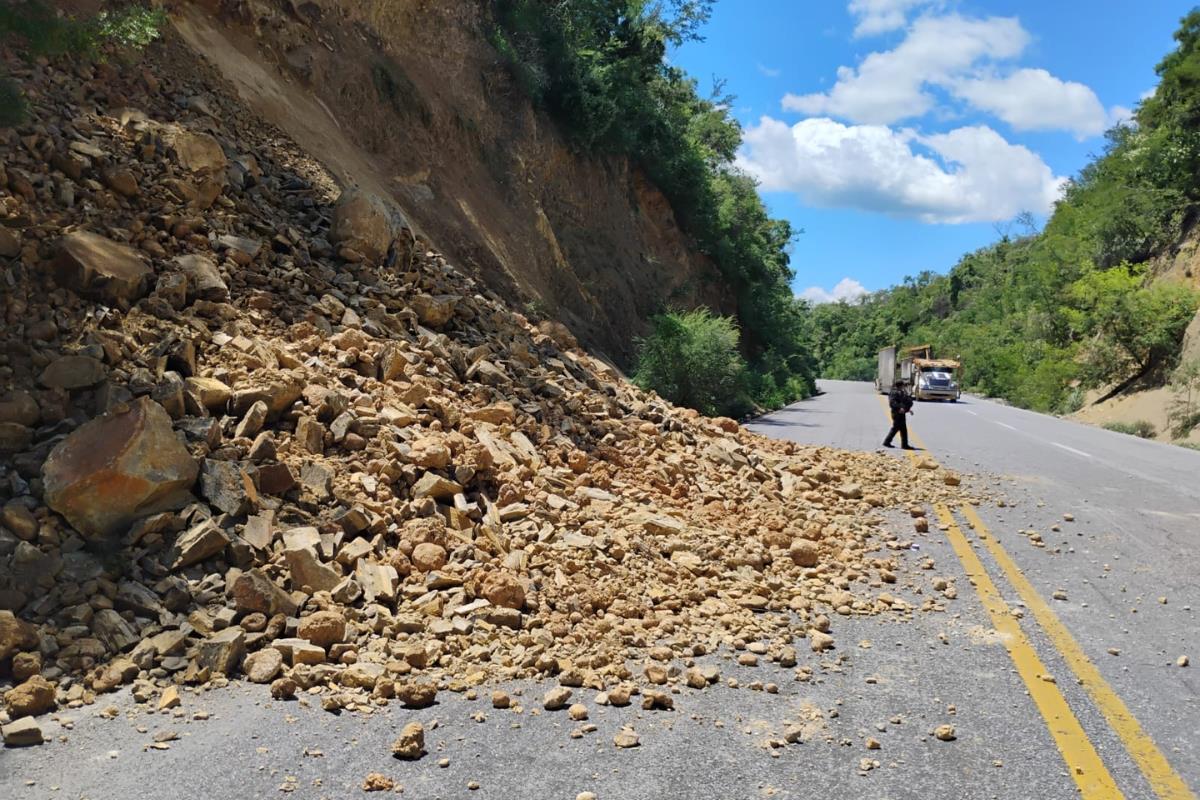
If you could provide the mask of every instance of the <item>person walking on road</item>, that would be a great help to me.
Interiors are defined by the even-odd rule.
[[[906,390],[906,382],[898,379],[894,384],[889,396],[889,404],[892,421],[892,426],[883,443],[883,447],[893,447],[892,442],[896,434],[900,433],[902,449],[913,449],[909,444],[906,418],[908,414],[912,413],[913,400]]]

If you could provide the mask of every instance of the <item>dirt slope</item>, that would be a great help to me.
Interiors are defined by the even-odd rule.
[[[342,186],[359,185],[393,199],[413,225],[442,252],[514,303],[565,322],[583,343],[627,366],[632,358],[632,335],[644,330],[644,319],[666,304],[706,305],[727,313],[733,311],[713,264],[690,250],[664,197],[623,159],[589,159],[571,152],[550,121],[531,107],[487,43],[478,3],[462,0],[434,3],[410,0],[285,3],[227,2],[180,4],[173,20],[187,42],[229,78],[247,104],[323,159]]]

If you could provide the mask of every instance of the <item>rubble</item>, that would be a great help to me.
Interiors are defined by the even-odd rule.
[[[425,709],[444,691],[521,679],[558,679],[545,707],[568,708],[572,687],[595,689],[611,706],[628,707],[644,683],[647,708],[673,708],[672,690],[713,686],[721,674],[687,660],[752,641],[756,663],[792,666],[805,637],[815,653],[833,646],[829,613],[907,617],[916,609],[877,589],[894,578],[912,530],[894,531],[886,511],[970,496],[939,476],[879,456],[765,440],[728,419],[708,419],[642,391],[583,349],[561,322],[531,322],[406,229],[397,213],[355,189],[338,193],[332,174],[209,82],[205,68],[168,40],[145,67],[114,65],[105,83],[139,113],[127,119],[71,88],[100,81],[93,66],[49,63],[30,79],[35,122],[19,132],[0,132],[0,162],[33,177],[32,193],[0,180],[0,231],[12,230],[18,248],[3,272],[0,380],[0,674],[21,676],[13,708],[32,714],[137,680],[154,689],[245,676],[281,700],[312,692],[329,708],[368,712],[390,701]],[[62,155],[82,136],[97,153],[63,171]],[[423,730],[402,734],[397,755],[422,752]],[[202,96],[206,131],[192,130],[199,112],[174,100]],[[256,180],[241,180],[238,165],[253,160]],[[637,746],[637,734],[623,730],[617,746]],[[492,706],[507,709],[514,699],[499,693]]]

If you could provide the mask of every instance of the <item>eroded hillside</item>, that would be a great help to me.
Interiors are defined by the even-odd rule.
[[[595,159],[573,153],[548,118],[535,112],[487,42],[479,3],[358,0],[347,2],[269,3],[240,0],[236,2],[180,4],[173,21],[188,44],[220,70],[248,105],[322,158],[341,185],[359,186],[392,200],[418,231],[449,257],[518,305],[563,321],[583,341],[625,366],[632,362],[633,335],[644,330],[647,317],[668,305],[705,306],[730,314],[735,308],[713,264],[690,250],[663,195],[624,159]]]

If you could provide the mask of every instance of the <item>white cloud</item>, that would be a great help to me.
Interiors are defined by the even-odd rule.
[[[1109,126],[1124,125],[1132,124],[1134,121],[1134,113],[1133,109],[1119,105],[1115,105],[1109,109]]]
[[[771,78],[778,78],[782,73],[782,69],[769,67],[760,62],[757,66],[758,71],[765,76]]]
[[[837,82],[829,92],[804,95],[787,94],[783,99],[783,108],[812,116],[825,115],[843,118],[858,123],[889,124],[902,119],[921,117],[934,108],[935,99],[926,86],[946,86],[955,82],[982,60],[1008,59],[1019,55],[1031,39],[1016,18],[972,19],[953,14],[939,17],[921,17],[913,23],[903,41],[893,50],[871,53],[855,68],[842,66],[837,71]]]
[[[1043,69],[1021,69],[1005,77],[991,76],[959,79],[952,86],[953,93],[981,110],[994,115],[1018,130],[1068,130],[1083,138],[1100,134],[1109,127],[1110,119],[1094,90],[1081,83],[1060,80]]]
[[[858,19],[854,32],[855,37],[863,37],[876,35],[903,28],[907,22],[908,13],[918,7],[930,5],[931,0],[850,0],[848,11]]]
[[[870,211],[932,223],[959,223],[1010,219],[1023,210],[1046,214],[1060,195],[1065,179],[1055,176],[1040,157],[1023,146],[1013,145],[987,126],[964,127],[940,134],[922,136],[911,130],[898,131],[881,125],[845,125],[827,118],[809,118],[791,126],[766,116],[747,130],[738,164],[759,180],[765,191],[792,191],[808,204]]]
[[[844,277],[830,291],[818,286],[810,286],[796,296],[813,304],[818,304],[842,301],[853,303],[869,293],[862,283],[849,277]]]

